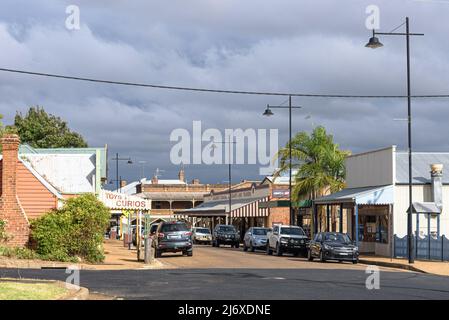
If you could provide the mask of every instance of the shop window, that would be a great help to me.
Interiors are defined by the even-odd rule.
[[[388,239],[389,237],[388,232],[389,222],[388,215],[381,215],[377,216],[371,215],[359,215],[359,241],[368,242],[388,243]]]

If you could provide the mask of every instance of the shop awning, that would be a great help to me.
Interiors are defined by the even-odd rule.
[[[441,209],[433,202],[413,202],[412,207],[412,213],[417,214],[441,214]],[[409,210],[406,211],[409,212]]]
[[[388,185],[386,186],[367,187],[355,188],[350,188],[344,189],[340,191],[314,200],[314,203],[319,205],[332,204],[337,204],[352,203],[360,205],[382,205],[393,204],[394,194],[392,185]]]
[[[260,203],[259,206],[261,208],[266,208],[285,207],[289,207],[290,203],[289,200],[271,200],[273,201],[264,202]],[[310,208],[312,205],[312,200],[302,200],[300,201],[292,202],[292,207],[295,208]]]
[[[256,198],[236,199],[231,201],[231,211],[229,215],[229,204],[228,200],[213,201],[205,202],[194,208],[178,211],[175,214],[179,216],[196,217],[220,216],[241,217],[261,217],[268,216],[268,209],[260,207],[260,203],[267,202],[268,196],[263,198]]]

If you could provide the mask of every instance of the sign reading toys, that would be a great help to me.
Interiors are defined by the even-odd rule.
[[[99,197],[102,202],[110,209],[137,210],[151,210],[151,201],[143,199],[139,197],[108,191],[102,190]]]

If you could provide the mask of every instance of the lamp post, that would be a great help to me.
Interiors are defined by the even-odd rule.
[[[229,214],[231,213],[232,203],[232,180],[231,161],[231,145],[236,144],[236,142],[229,139],[229,141],[213,141],[213,143],[211,146],[212,149],[214,149],[218,146],[215,145],[215,143],[226,144],[228,144],[229,148],[228,159],[228,187],[229,193],[228,198],[229,202]],[[226,224],[228,224],[228,220],[226,216]]]
[[[377,32],[373,29],[373,36],[371,37],[366,45],[367,48],[371,48],[373,49],[382,47],[383,45],[375,35],[400,36],[406,36],[407,83],[407,107],[408,115],[407,119],[408,123],[408,158],[409,188],[409,209],[407,215],[407,231],[408,253],[408,257],[409,263],[414,263],[412,231],[412,182],[412,142],[411,127],[412,123],[411,110],[411,79],[410,72],[410,36],[425,36],[421,33],[410,33],[409,26],[409,19],[407,16],[405,22],[401,25],[398,28],[405,24],[406,28],[406,33],[391,32],[387,33]]]
[[[116,162],[116,180],[115,180],[117,188],[117,191],[121,193],[121,188],[122,180],[120,175],[119,177],[119,161],[127,161],[128,164],[132,164],[131,158],[120,158],[118,153],[116,153],[116,157],[111,160],[117,161]],[[117,238],[119,235],[118,229],[119,227],[119,217],[117,217],[117,222],[116,220],[117,226]],[[131,221],[128,221],[128,228],[130,228]],[[113,181],[112,179],[111,183]]]
[[[263,114],[265,116],[271,116],[275,114],[271,110],[272,108],[277,109],[284,109],[289,108],[289,205],[290,225],[293,225],[295,223],[295,219],[293,210],[292,205],[292,147],[291,143],[292,137],[292,109],[299,109],[303,107],[299,106],[292,106],[292,97],[290,94],[288,100],[290,105],[286,106],[281,106],[283,105],[277,106],[267,105],[267,107]]]

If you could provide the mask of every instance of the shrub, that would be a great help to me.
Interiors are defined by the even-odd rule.
[[[50,260],[71,261],[76,257],[80,257],[90,262],[101,262],[104,258],[102,244],[105,231],[108,225],[110,217],[110,211],[92,194],[86,194],[81,196],[67,200],[63,208],[52,211],[37,219],[31,223],[31,240],[34,245],[36,252],[41,256]]]
[[[6,241],[7,240],[6,227],[6,222],[2,220],[0,220],[0,242]]]

